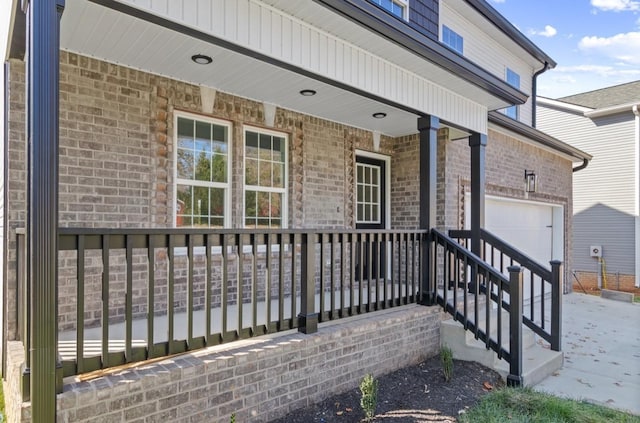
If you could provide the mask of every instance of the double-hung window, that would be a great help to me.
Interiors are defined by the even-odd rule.
[[[449,47],[460,54],[463,54],[463,37],[444,24],[442,27],[442,42]]]
[[[368,0],[371,2],[380,6],[384,9],[388,11],[392,14],[404,20],[408,20],[408,0]]]
[[[281,133],[250,127],[245,127],[244,134],[244,211],[245,227],[250,228],[286,228],[287,216],[287,136]]]
[[[177,113],[175,122],[176,144],[175,154],[176,170],[175,197],[176,201],[175,226],[204,227],[229,227],[230,155],[231,151],[229,138],[230,126],[225,122],[185,113]]]
[[[520,90],[520,78],[519,74],[512,70],[508,68],[506,70],[506,80],[508,84]],[[519,119],[518,112],[518,106],[512,106],[505,109],[504,112],[506,115],[514,119]]]

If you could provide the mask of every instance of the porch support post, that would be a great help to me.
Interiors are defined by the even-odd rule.
[[[32,409],[32,422],[56,422],[57,312],[57,239],[58,217],[58,150],[59,86],[59,48],[60,20],[64,7],[64,0],[31,0],[26,2],[28,47],[27,60],[27,106],[28,172],[27,243],[28,255],[27,280],[30,285],[31,303],[30,335],[31,339],[31,375],[30,394]]]
[[[487,134],[473,133],[469,139],[469,145],[471,148],[471,251],[478,256],[482,258],[481,243],[481,230],[485,225],[485,148],[487,144]]]
[[[420,173],[419,177],[420,183],[419,193],[420,197],[420,229],[430,230],[436,226],[437,153],[437,132],[440,126],[439,117],[428,115],[418,118],[418,124],[420,148],[419,147]],[[422,257],[419,294],[419,303],[425,305],[434,305],[436,297],[435,281],[429,276],[433,274],[431,267],[434,262],[429,235],[422,238]]]

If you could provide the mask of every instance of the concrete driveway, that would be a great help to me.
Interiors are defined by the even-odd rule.
[[[584,294],[573,293],[563,296],[563,332],[562,349],[564,353],[564,365],[560,370],[537,385],[535,389],[556,395],[576,399],[581,399],[640,415],[640,304],[625,303]]]

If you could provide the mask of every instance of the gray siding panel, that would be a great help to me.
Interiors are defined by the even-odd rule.
[[[540,105],[538,109],[538,129],[593,155],[593,159],[587,168],[574,174],[573,266],[576,270],[597,271],[597,260],[589,256],[590,245],[602,245],[608,276],[617,272],[634,275],[637,256],[640,252],[635,252],[635,190],[633,177],[635,164],[634,149],[634,121],[632,113],[619,114],[591,120],[579,114],[562,111]]]

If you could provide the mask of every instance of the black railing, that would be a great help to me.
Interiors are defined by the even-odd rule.
[[[465,247],[468,232],[451,232],[457,241],[438,231],[352,231],[155,229],[91,229],[59,228],[59,268],[58,357],[62,359],[59,378],[174,354],[269,333],[295,329],[307,333],[315,332],[318,323],[416,302],[425,303],[432,298],[498,355],[510,363],[509,383],[520,384],[522,372],[522,323],[551,343],[552,350],[560,349],[561,265],[555,261],[549,271],[486,232],[482,232],[484,257],[477,257]],[[23,385],[29,391],[29,288],[26,282],[26,246],[24,233],[18,231],[17,271],[18,283],[18,318],[19,335],[25,346],[25,368]],[[534,305],[523,314],[523,274],[551,288],[530,288],[545,303],[545,292],[551,292],[551,308],[534,316]],[[420,291],[425,254],[432,259],[429,268],[430,292]],[[504,319],[502,309],[510,314]]]
[[[64,376],[68,376],[183,352],[254,336],[293,329],[309,333],[316,330],[317,323],[417,302],[422,249],[429,231],[330,231],[280,230],[276,231],[175,229],[91,229],[59,228],[59,336],[58,349]],[[19,322],[22,332],[28,369],[28,308],[20,304]],[[20,303],[28,294],[24,268],[19,264],[18,281],[21,290]]]
[[[465,329],[473,332],[475,338],[485,343],[486,348],[494,351],[500,359],[506,360],[510,365],[507,381],[509,385],[520,385],[522,380],[522,270],[517,266],[510,267],[508,278],[455,240],[432,228],[431,234],[434,259],[438,262],[439,266],[432,266],[433,274],[429,276],[438,283],[437,302],[457,321],[461,322]],[[503,309],[509,313],[508,322],[503,322]]]
[[[523,310],[523,323],[535,333],[550,344],[550,348],[555,351],[561,351],[561,312],[563,285],[562,276],[562,262],[554,260],[550,262],[551,269],[547,269],[528,256],[486,230],[481,230],[482,259],[501,273],[507,275],[509,267],[518,266],[522,268],[524,284],[523,289],[523,296],[526,296],[526,306]],[[471,235],[471,231],[455,230],[449,232],[450,237],[456,239],[467,248]]]

